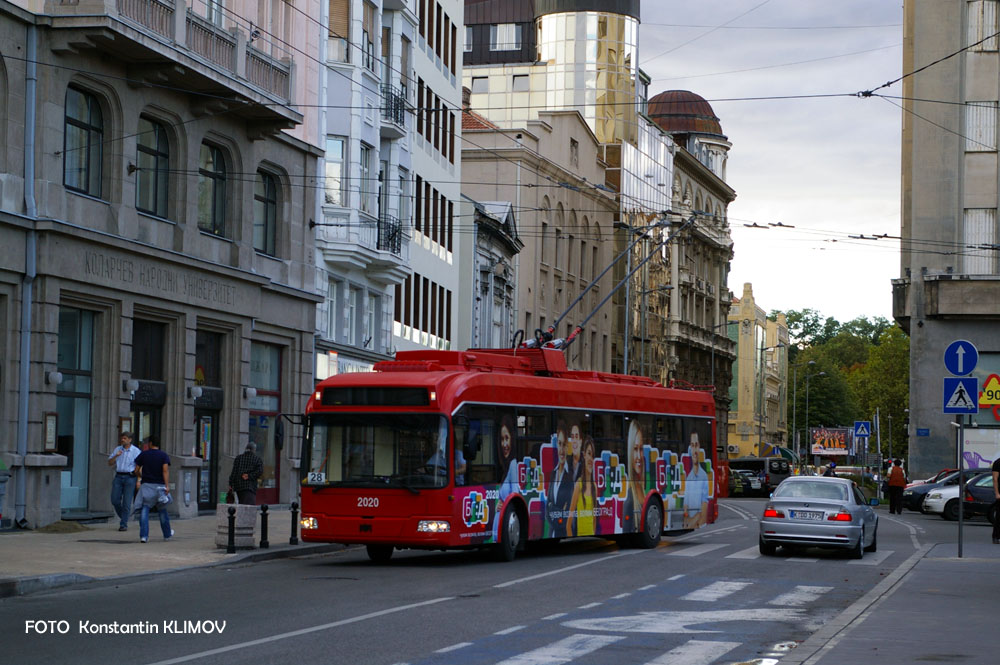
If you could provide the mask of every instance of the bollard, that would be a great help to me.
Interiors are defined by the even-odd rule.
[[[269,507],[265,504],[261,506],[261,535],[260,548],[263,549],[269,548],[268,533],[268,513]]]
[[[291,503],[291,536],[289,540],[289,545],[298,545],[297,529],[299,504],[296,502]]]
[[[228,507],[228,537],[227,554],[232,554],[236,553],[235,540],[235,533],[236,509],[233,507]]]

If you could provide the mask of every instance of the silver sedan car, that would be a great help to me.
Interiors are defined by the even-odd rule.
[[[847,549],[853,558],[860,559],[865,551],[874,552],[877,547],[877,515],[854,482],[847,479],[827,477],[797,476],[786,479],[776,488],[766,506],[760,522],[759,548],[762,555],[773,555],[778,546],[806,546]]]

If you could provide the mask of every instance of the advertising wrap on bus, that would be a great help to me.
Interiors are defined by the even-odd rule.
[[[384,561],[395,548],[491,547],[508,560],[530,540],[588,536],[618,536],[641,547],[654,547],[664,531],[692,530],[716,520],[714,403],[706,392],[666,388],[646,378],[568,371],[562,358],[521,352],[515,358],[482,351],[398,354],[403,359],[378,364],[376,372],[332,377],[321,383],[308,406],[302,461],[302,537],[305,541],[367,544],[371,558]]]

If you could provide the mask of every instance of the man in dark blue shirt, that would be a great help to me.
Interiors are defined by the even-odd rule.
[[[170,459],[168,455],[159,449],[159,443],[156,435],[150,435],[146,440],[150,449],[142,451],[135,460],[135,465],[139,471],[141,482],[139,497],[141,503],[140,522],[140,542],[147,543],[149,533],[149,510],[156,505],[164,540],[168,540],[175,534],[171,528],[166,506],[171,502],[169,487],[169,471]]]

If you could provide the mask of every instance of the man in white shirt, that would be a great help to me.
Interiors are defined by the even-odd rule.
[[[129,432],[123,432],[120,436],[120,443],[111,454],[108,459],[108,466],[114,466],[116,471],[112,486],[111,499],[114,509],[120,520],[119,531],[127,531],[127,525],[137,484],[137,480],[135,476],[135,460],[141,452],[136,446],[132,445],[133,435]]]

